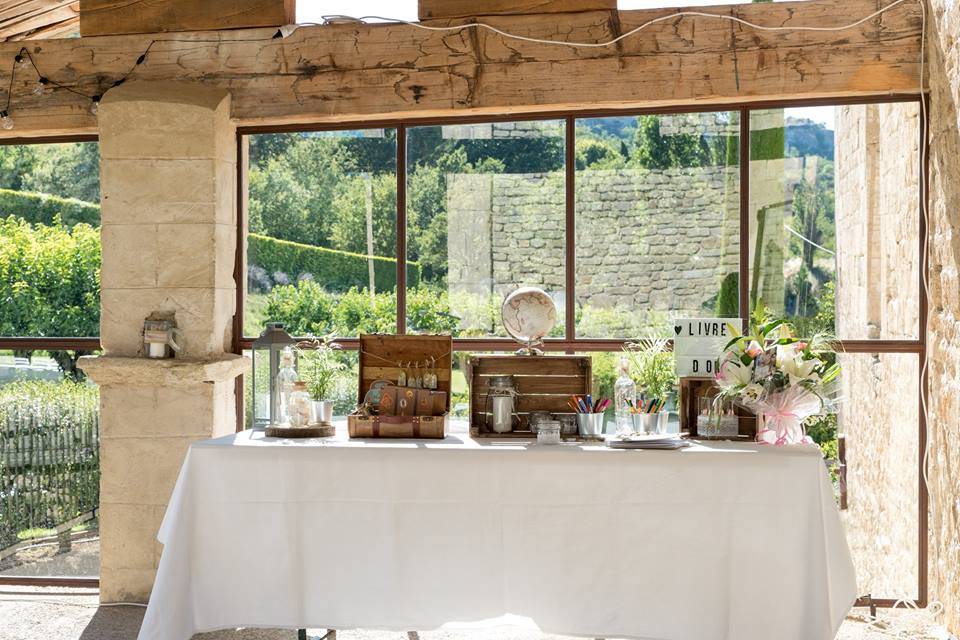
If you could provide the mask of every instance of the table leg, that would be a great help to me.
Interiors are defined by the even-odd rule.
[[[298,640],[307,640],[307,633],[306,629],[302,628],[298,630]]]

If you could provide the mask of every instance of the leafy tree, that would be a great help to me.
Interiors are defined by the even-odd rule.
[[[0,220],[0,329],[0,335],[49,337],[70,336],[95,336],[99,334],[101,249],[99,230],[86,224],[79,224],[70,229],[64,228],[56,219],[54,225],[31,224],[13,216]],[[67,374],[77,378],[76,360],[83,352],[55,352],[50,352]]]
[[[582,135],[578,131],[575,159],[577,170],[596,169],[620,169],[624,167],[628,159],[628,153],[624,153],[626,147],[623,143],[611,138],[603,138],[587,135]]]
[[[77,199],[92,203],[99,203],[99,152],[97,142],[41,145],[12,145],[0,147],[0,188],[22,191],[30,191]]]
[[[73,198],[93,203],[100,203],[99,174],[99,147],[96,142],[83,143],[41,145],[36,150],[36,161],[31,170],[23,179],[23,186],[25,190]]]
[[[730,272],[724,278],[721,284],[720,291],[715,304],[715,312],[717,317],[722,318],[730,318],[739,316],[739,272]]]
[[[272,157],[263,165],[251,167],[249,178],[250,197],[249,214],[249,230],[277,238],[321,246],[329,246],[332,205],[336,186],[343,176],[337,146],[337,140],[321,138],[301,138],[288,147],[283,154]]]
[[[330,222],[329,244],[331,248],[362,254],[368,254],[367,230],[368,205],[372,208],[373,254],[380,256],[394,256],[396,249],[396,177],[392,174],[344,176],[338,185],[331,207],[335,214]]]
[[[736,142],[725,136],[712,136],[683,133],[663,136],[660,131],[661,117],[652,115],[638,116],[637,128],[634,139],[634,154],[632,159],[634,164],[649,169],[663,169],[683,167],[721,166],[726,164],[728,147]]]

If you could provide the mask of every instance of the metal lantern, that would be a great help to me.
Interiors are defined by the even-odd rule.
[[[268,323],[265,330],[252,344],[252,398],[253,424],[256,429],[285,422],[286,415],[284,385],[292,385],[291,381],[282,378],[282,362],[286,348],[295,353],[293,348],[297,343],[284,329],[283,323]],[[296,358],[294,354],[292,367],[296,368]]]

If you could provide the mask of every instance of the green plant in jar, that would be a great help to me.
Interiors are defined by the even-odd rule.
[[[629,359],[633,378],[637,385],[638,389],[645,397],[665,400],[673,394],[677,383],[674,355],[668,348],[670,342],[666,339],[644,339],[637,342],[628,343],[624,345],[624,351]]]
[[[337,357],[340,346],[332,341],[331,335],[318,338],[311,338],[297,344],[301,361],[300,370],[301,379],[306,383],[311,398],[317,401],[329,400],[337,378],[340,373],[344,368],[344,363]]]

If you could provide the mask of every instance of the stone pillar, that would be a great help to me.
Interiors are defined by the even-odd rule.
[[[101,601],[146,601],[150,593],[161,549],[155,538],[187,448],[192,442],[233,432],[236,426],[234,380],[244,367],[244,359],[228,353],[236,297],[233,276],[236,244],[235,129],[230,120],[230,98],[225,90],[184,83],[128,83],[107,93],[99,108],[102,208],[102,357],[85,359],[81,367],[101,386]],[[150,360],[142,357],[142,330],[144,319],[156,311],[172,315],[185,336],[182,349],[173,360]]]

